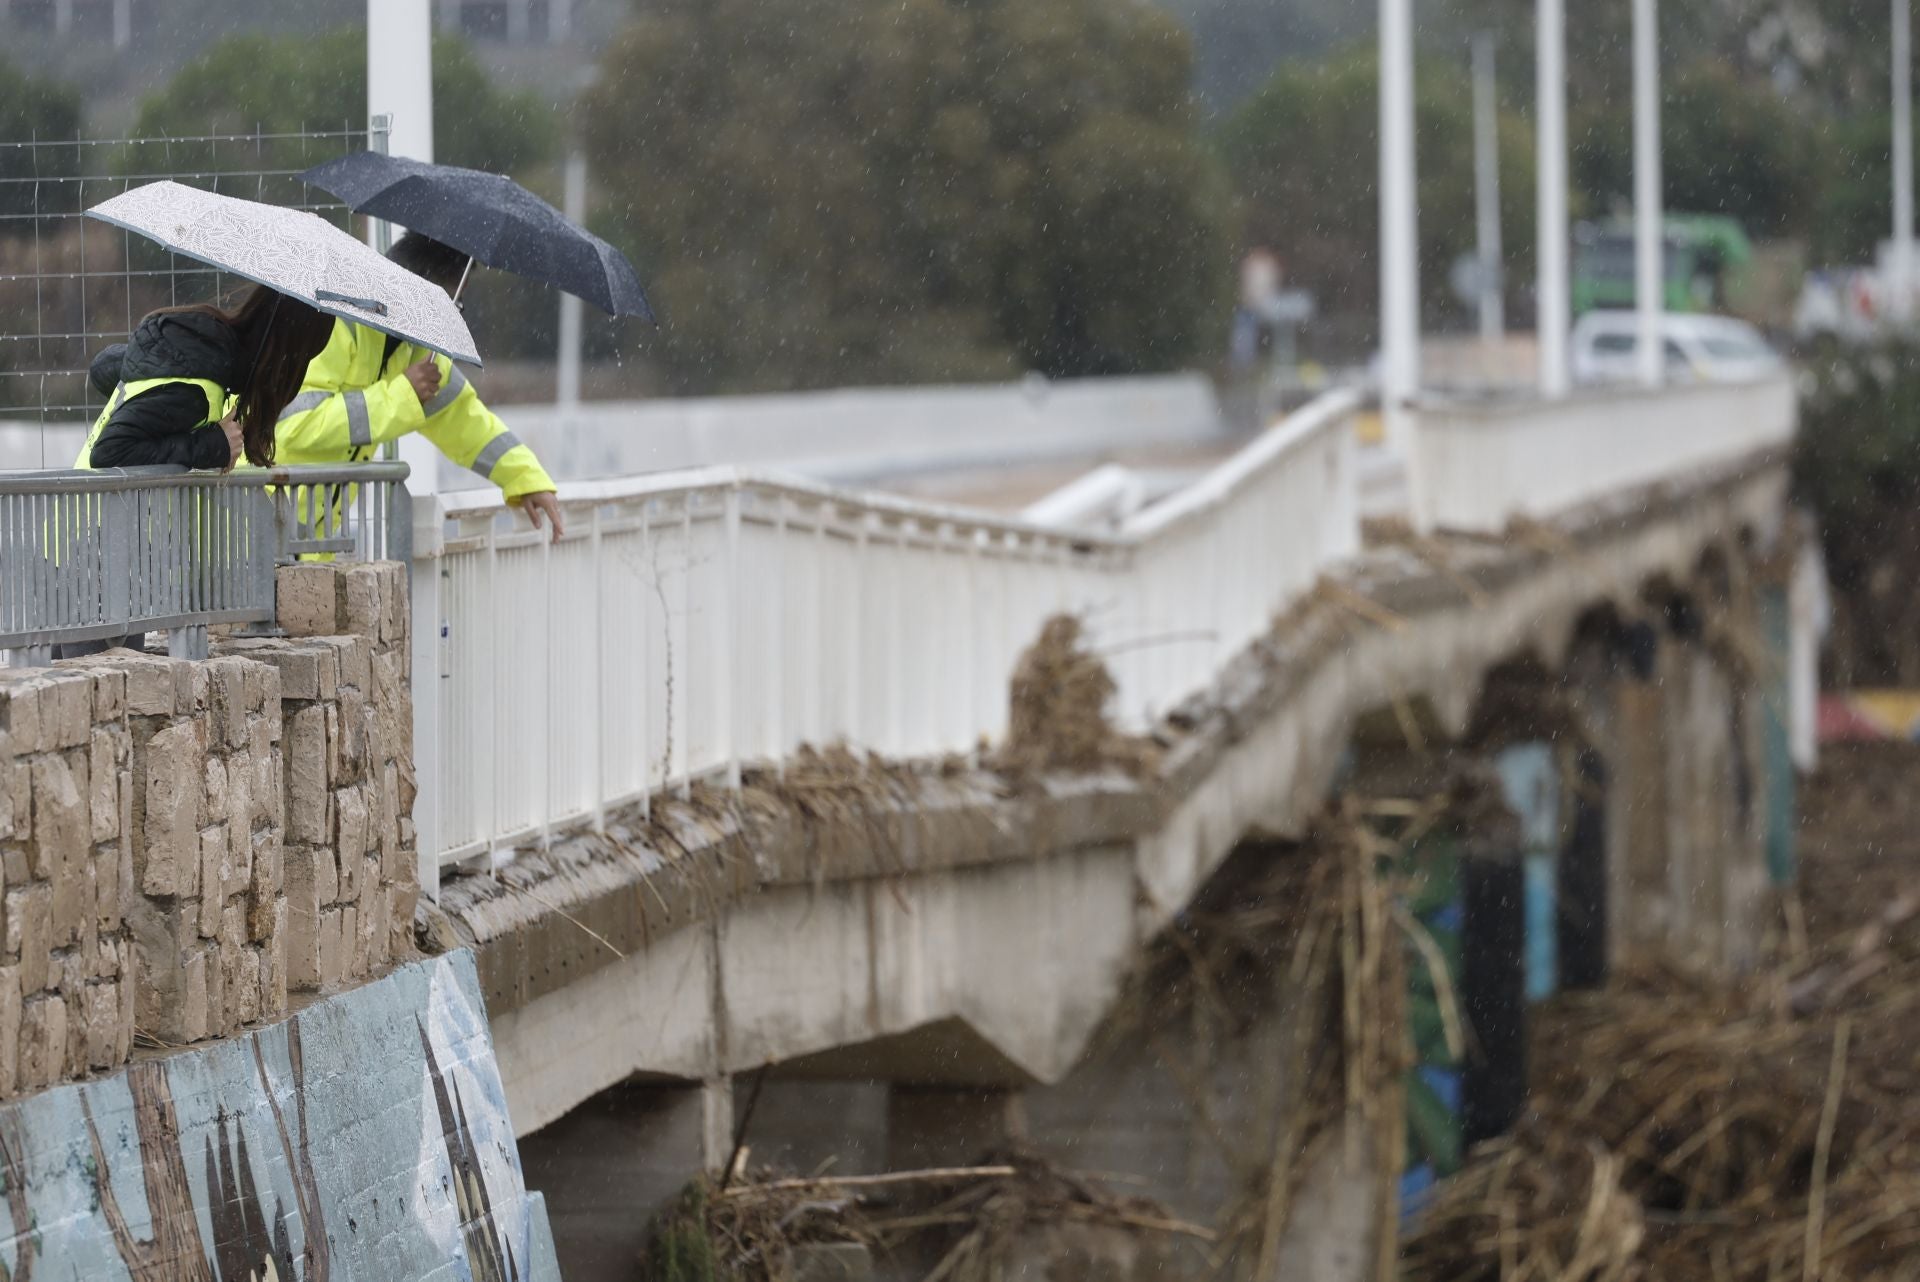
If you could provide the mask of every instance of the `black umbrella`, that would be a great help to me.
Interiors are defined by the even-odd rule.
[[[617,249],[579,226],[547,202],[505,176],[362,151],[316,166],[299,175],[302,181],[331,193],[357,212],[402,225],[444,243],[484,265],[538,280],[583,298],[612,315],[630,315],[655,320],[633,266]]]

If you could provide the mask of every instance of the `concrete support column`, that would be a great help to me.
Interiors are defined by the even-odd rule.
[[[1571,815],[1560,860],[1559,881],[1558,954],[1560,987],[1567,990],[1593,990],[1605,985],[1609,967],[1610,901],[1609,774],[1603,753],[1590,746],[1576,751],[1573,774],[1574,788],[1570,801]]]
[[[1657,628],[1641,622],[1626,629],[1622,678],[1615,697],[1618,726],[1614,783],[1625,824],[1623,862],[1615,879],[1618,907],[1615,958],[1636,955],[1663,946],[1672,910],[1667,902],[1668,828],[1669,793],[1665,762],[1661,680],[1662,638]]]
[[[699,1088],[701,1161],[704,1169],[711,1174],[720,1174],[731,1156],[734,1142],[735,1117],[732,1078],[720,1075],[703,1082]]]
[[[1775,887],[1791,886],[1797,878],[1796,780],[1790,730],[1791,678],[1791,613],[1786,585],[1766,582],[1758,590],[1766,670],[1761,696],[1764,776],[1765,843],[1769,876]]]
[[[53,32],[57,38],[64,38],[71,33],[73,21],[73,0],[54,0],[53,9]]]
[[[1733,745],[1727,728],[1731,689],[1712,661],[1688,636],[1673,656],[1661,687],[1668,804],[1667,950],[1678,957],[1713,968],[1726,959],[1734,923],[1730,921],[1726,876],[1733,839]]]
[[[1559,909],[1560,775],[1553,744],[1544,738],[1510,744],[1495,753],[1494,762],[1506,806],[1519,821],[1519,852],[1524,874],[1525,992],[1528,1001],[1544,1001],[1558,989],[1559,949]]]
[[[1817,733],[1820,650],[1828,630],[1829,603],[1824,563],[1817,540],[1809,532],[1794,559],[1787,586],[1788,636],[1786,660],[1789,745],[1796,769],[1811,773],[1818,765],[1818,740]]]
[[[707,1159],[708,1094],[703,1086],[674,1083],[645,1084],[630,1082],[602,1092],[559,1120],[520,1140],[521,1157],[529,1182],[547,1195],[563,1276],[570,1282],[629,1282],[646,1240],[650,1217],[671,1203],[695,1176],[726,1158]]]
[[[1463,1148],[1505,1133],[1518,1121],[1525,1101],[1527,1074],[1526,930],[1526,875],[1515,832],[1478,842],[1461,865],[1463,906],[1461,998],[1469,1026],[1473,1028],[1481,1057],[1470,1060],[1462,1081],[1461,1127]]]
[[[1708,619],[1725,616],[1731,629],[1745,636],[1753,631],[1745,589],[1715,598],[1709,585],[1704,607],[1698,597],[1674,595],[1664,603],[1665,629],[1640,624],[1631,630],[1631,670],[1619,689],[1620,730],[1615,785],[1624,791],[1629,841],[1620,914],[1626,948],[1734,974],[1756,962],[1766,907],[1764,708],[1740,658],[1726,653]]]
[[[1562,904],[1560,954],[1562,988],[1587,989],[1602,986],[1618,952],[1616,937],[1626,856],[1625,836],[1630,818],[1621,799],[1616,767],[1620,754],[1618,691],[1627,663],[1617,632],[1609,625],[1576,640],[1562,680],[1574,723],[1571,751],[1569,814],[1561,863]]]
[[[996,1088],[951,1088],[895,1084],[890,1088],[887,1105],[887,1167],[895,1171],[970,1165],[986,1154],[1028,1134],[1023,1092]]]

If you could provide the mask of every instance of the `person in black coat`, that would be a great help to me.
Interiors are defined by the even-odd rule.
[[[274,429],[280,412],[298,391],[308,363],[326,345],[333,318],[298,300],[256,284],[231,311],[207,303],[159,310],[142,319],[112,367],[112,348],[97,357],[90,373],[97,387],[111,381],[114,392],[84,444],[74,466],[85,469],[171,464],[206,470],[228,470],[243,456],[259,467],[273,463]],[[226,414],[228,398],[235,398],[234,413]]]
[[[207,303],[159,310],[144,317],[126,343],[103,350],[90,365],[90,380],[109,400],[82,446],[74,466],[79,470],[175,464],[197,470],[229,471],[243,456],[258,467],[273,464],[276,419],[299,389],[307,367],[331,335],[333,318],[298,300],[256,284],[231,311]],[[77,658],[121,645],[144,649],[144,633],[106,640],[66,643],[55,647],[56,658]]]

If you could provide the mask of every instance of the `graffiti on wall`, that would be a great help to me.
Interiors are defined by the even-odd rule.
[[[470,956],[456,954],[404,967],[377,983],[317,1003],[279,1024],[236,1038],[141,1061],[103,1080],[57,1088],[0,1109],[0,1282],[79,1277],[112,1282],[337,1282],[358,1279],[432,1279],[436,1282],[555,1282],[557,1275],[543,1204],[524,1184]]]

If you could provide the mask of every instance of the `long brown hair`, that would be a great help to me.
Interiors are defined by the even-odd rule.
[[[250,286],[230,310],[207,302],[162,310],[172,312],[198,312],[219,319],[234,330],[240,348],[238,378],[236,415],[241,425],[246,458],[256,466],[269,466],[274,462],[275,428],[280,413],[299,391],[308,366],[331,338],[333,318],[303,302],[261,285]]]

